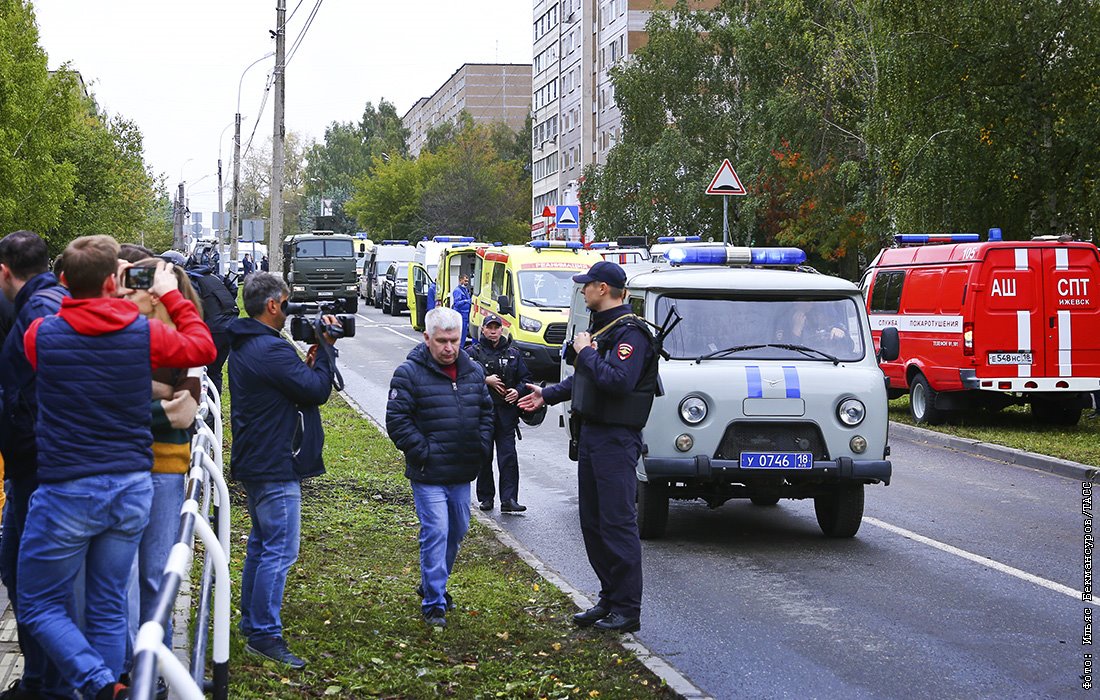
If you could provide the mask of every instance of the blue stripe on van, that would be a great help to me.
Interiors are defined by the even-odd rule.
[[[746,366],[747,381],[748,389],[748,398],[763,398],[761,375],[759,366]]]
[[[784,377],[785,381],[787,398],[800,398],[800,388],[799,379],[796,366],[783,366]]]

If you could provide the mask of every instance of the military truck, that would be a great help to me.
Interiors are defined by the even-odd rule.
[[[284,278],[290,290],[290,300],[296,302],[329,302],[341,300],[344,313],[356,313],[358,304],[357,289],[356,240],[351,236],[328,231],[316,230],[309,233],[290,236],[283,242],[284,268]]]

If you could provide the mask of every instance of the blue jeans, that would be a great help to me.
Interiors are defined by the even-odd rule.
[[[7,481],[7,498],[3,522],[3,536],[0,542],[0,579],[5,587],[17,621],[18,639],[24,662],[24,668],[20,688],[47,698],[71,698],[73,687],[61,677],[60,672],[23,622],[18,603],[18,562],[21,540],[25,528],[30,497],[38,485],[34,479],[11,479]]]
[[[300,481],[256,482],[242,481],[247,497],[247,504],[251,525],[242,572],[240,632],[251,642],[265,637],[282,636],[281,608],[287,575],[299,555],[301,491]]]
[[[63,482],[41,484],[32,496],[18,561],[20,584],[16,594],[24,623],[58,667],[62,675],[91,698],[102,687],[116,681],[124,666],[127,641],[126,585],[141,535],[147,525],[153,490],[149,471],[85,477]],[[85,631],[76,626],[69,608],[75,578],[83,564],[85,568]]]
[[[158,592],[170,550],[176,542],[181,518],[180,511],[184,500],[186,475],[181,473],[152,473],[153,496],[149,521],[140,541],[138,552],[131,576],[128,591],[130,617],[129,624],[130,650],[140,625],[151,617],[155,611]],[[172,621],[170,616],[165,628],[164,643],[168,648],[172,649]]]
[[[422,607],[425,612],[434,607],[445,608],[444,592],[462,540],[468,529],[470,516],[470,483],[439,485],[411,481],[416,511],[421,524],[419,535],[421,576],[424,595]]]

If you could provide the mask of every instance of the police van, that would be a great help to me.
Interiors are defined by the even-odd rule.
[[[410,322],[414,330],[423,331],[425,313],[437,304],[448,307],[452,306],[452,293],[457,286],[462,275],[470,276],[472,285],[478,267],[477,250],[490,244],[475,241],[473,237],[437,236],[432,240],[441,247],[435,248],[437,257],[429,262],[430,251],[424,248],[424,254],[408,265],[412,289],[408,297],[408,307],[410,311]]]
[[[704,247],[671,247],[666,252],[669,263],[625,266],[629,301],[635,315],[666,330],[659,367],[660,388],[643,431],[643,452],[638,464],[638,523],[642,538],[660,538],[666,530],[670,499],[701,500],[713,509],[731,499],[744,498],[759,506],[773,506],[781,499],[813,499],[819,528],[829,537],[854,537],[862,521],[865,485],[890,483],[886,389],[859,289],[849,281],[798,270],[806,254],[791,248],[743,248],[712,244]],[[587,328],[589,316],[579,284],[574,287],[567,336]],[[883,356],[896,352],[896,332],[886,333]],[[563,361],[563,376],[573,372]]]
[[[603,257],[595,252],[583,249],[582,243],[561,241],[533,241],[525,245],[487,246],[476,250],[475,270],[472,280],[474,294],[469,325],[475,340],[479,339],[481,320],[490,313],[498,315],[532,374],[543,376],[557,376],[561,345],[566,336],[573,275],[586,271]]]
[[[897,247],[882,250],[867,270],[861,283],[875,336],[885,328],[897,328],[902,344],[899,358],[881,364],[890,382],[891,399],[909,392],[912,417],[919,423],[940,423],[956,412],[981,408],[996,410],[1015,404],[1029,404],[1034,419],[1045,424],[1076,425],[1092,391],[1100,390],[1100,259],[1094,244],[1042,236],[1028,241],[1003,241],[999,229],[993,228],[984,242],[978,234],[902,234],[895,237]]]

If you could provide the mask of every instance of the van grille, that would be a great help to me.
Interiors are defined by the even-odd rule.
[[[566,336],[567,324],[563,323],[553,323],[549,324],[544,334],[545,341],[550,345],[558,345],[564,342]]]
[[[815,460],[828,460],[828,453],[820,429],[816,424],[805,422],[736,422],[729,425],[714,456],[714,459],[739,460],[741,452],[767,452],[774,451],[787,452],[791,451],[812,452]]]

